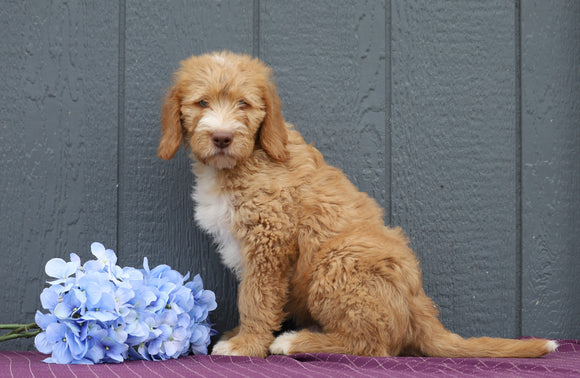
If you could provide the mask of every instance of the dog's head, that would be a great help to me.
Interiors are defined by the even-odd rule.
[[[190,149],[196,160],[219,169],[230,169],[246,159],[257,149],[263,149],[274,161],[283,161],[287,156],[286,144],[288,137],[281,111],[281,102],[274,85],[270,68],[258,60],[246,55],[239,55],[225,52],[191,57],[181,62],[181,68],[175,73],[173,86],[169,90],[162,108],[162,134],[157,154],[165,160],[172,158],[184,139],[185,146]]]

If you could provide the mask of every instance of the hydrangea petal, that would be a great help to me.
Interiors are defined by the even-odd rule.
[[[66,336],[65,337],[67,327],[65,325],[58,323],[52,323],[47,326],[46,331],[46,335],[48,340],[53,343],[61,342]]]
[[[103,268],[104,268],[104,264],[101,262],[94,260],[90,260],[92,261],[87,261],[84,265],[84,270],[86,274],[98,272],[102,272]]]
[[[203,289],[203,282],[201,277],[199,274],[195,275],[192,281],[187,283],[185,286],[191,289],[194,295],[198,293],[199,291]]]
[[[52,353],[53,349],[53,343],[47,339],[47,336],[45,332],[42,332],[37,335],[36,336],[34,342],[36,349],[41,353],[48,354]]]
[[[99,259],[104,256],[106,250],[103,244],[102,244],[98,242],[93,242],[91,245],[91,253],[96,257]]]
[[[143,262],[143,266],[144,270],[147,274],[147,276],[149,276],[150,270],[147,257],[144,257]]]
[[[83,360],[86,353],[88,349],[88,344],[79,340],[79,338],[69,332],[67,335],[67,342],[69,350],[75,361],[79,361]]]
[[[48,325],[57,321],[57,317],[51,313],[47,314],[43,314],[43,313],[37,310],[36,314],[35,315],[35,322],[41,329],[45,330],[48,326]]]
[[[196,296],[196,300],[202,305],[206,305],[208,310],[211,311],[216,309],[217,308],[217,304],[215,300],[215,293],[209,290],[202,290],[199,296]]]
[[[73,263],[78,265],[80,268],[81,264],[81,260],[79,256],[75,253],[71,253],[70,255],[70,259]]]
[[[115,265],[117,261],[117,257],[114,251],[110,249],[106,249],[103,258],[103,263],[106,265],[111,267]]]
[[[66,274],[67,268],[67,262],[62,259],[58,258],[54,258],[49,260],[46,264],[45,269],[46,274],[50,277],[62,279],[68,277]]]
[[[181,348],[183,343],[181,341],[175,340],[170,340],[172,341],[167,341],[163,343],[163,347],[167,356],[171,358],[176,358],[180,353]]]
[[[91,360],[95,363],[101,362],[105,356],[103,344],[98,343],[88,350],[85,356],[87,358]]]
[[[132,289],[123,287],[120,288],[115,291],[115,303],[119,306],[124,304],[130,300],[134,297],[135,297],[135,293]]]
[[[71,314],[72,310],[69,306],[64,303],[60,303],[55,307],[53,312],[56,317],[60,319],[64,319],[68,318]]]
[[[73,357],[69,350],[66,342],[59,342],[54,345],[54,346],[52,354],[52,357],[56,363],[61,364],[67,364],[73,361]]]
[[[53,310],[58,303],[59,299],[59,295],[57,291],[56,286],[50,286],[52,287],[45,288],[42,292],[40,296],[41,303],[44,309],[49,310]]]

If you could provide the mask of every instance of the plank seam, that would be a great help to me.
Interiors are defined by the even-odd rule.
[[[260,0],[253,0],[253,50],[252,52],[254,57],[260,57]]]
[[[522,336],[522,320],[523,298],[523,237],[522,224],[523,220],[522,207],[522,92],[522,78],[521,13],[521,0],[516,0],[515,5],[515,94],[515,126],[516,142],[515,151],[515,166],[516,214],[516,278],[516,303],[515,330],[517,338]]]
[[[387,191],[386,196],[386,215],[388,224],[392,225],[393,218],[392,211],[392,185],[393,173],[392,158],[393,154],[392,137],[392,45],[391,41],[392,35],[392,4],[391,0],[385,0],[385,31],[387,35],[385,37],[385,54],[387,55],[385,59],[385,69],[386,73],[385,84],[386,99],[385,104],[386,107],[385,112],[386,125],[385,140],[385,178],[389,181],[384,184]]]
[[[121,244],[122,227],[121,222],[121,202],[122,198],[121,194],[122,186],[122,164],[124,161],[124,155],[123,150],[125,134],[125,58],[126,18],[126,4],[125,0],[119,1],[119,9],[118,64],[118,122],[117,145],[117,189],[116,240],[116,250],[118,251]]]

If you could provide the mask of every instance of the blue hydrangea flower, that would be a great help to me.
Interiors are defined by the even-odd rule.
[[[40,296],[43,309],[49,313],[36,312],[36,324],[44,331],[36,336],[35,345],[40,352],[52,355],[44,362],[59,363],[84,364],[108,362],[120,362],[128,358],[134,359],[161,360],[178,357],[189,353],[206,354],[211,337],[214,333],[207,315],[217,307],[214,293],[204,289],[201,277],[197,275],[188,283],[189,273],[184,276],[167,265],[160,265],[150,270],[147,258],[143,260],[143,269],[116,266],[117,258],[113,250],[107,249],[100,243],[91,243],[91,251],[95,258],[82,265],[78,255],[70,254],[70,263],[60,259],[50,259],[44,268],[48,276],[55,280],[47,282],[51,285],[44,289]]]
[[[87,345],[81,342],[75,335],[74,331],[64,324],[55,322],[48,325],[45,331],[36,336],[35,345],[40,352],[46,353],[50,350],[53,356],[44,361],[51,362],[62,364],[75,363],[79,363],[83,364],[90,363],[85,357],[87,350]]]
[[[53,314],[59,319],[78,318],[82,316],[85,312],[86,295],[80,289],[74,288],[69,291],[63,295],[59,295],[59,301],[56,305],[53,310]]]
[[[57,280],[52,281],[48,283],[53,285],[68,282],[71,275],[74,274],[79,266],[79,263],[76,259],[70,262],[67,262],[59,258],[55,258],[48,261],[45,267],[45,273],[50,277],[57,278]]]

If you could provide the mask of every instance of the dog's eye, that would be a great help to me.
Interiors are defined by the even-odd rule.
[[[242,99],[238,101],[238,106],[241,108],[245,108],[249,106],[249,104],[244,100]]]
[[[209,106],[209,102],[205,100],[200,100],[198,103],[200,107],[207,108]]]

